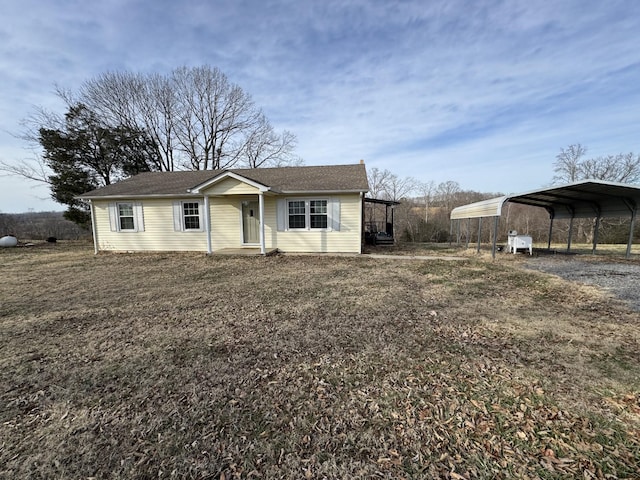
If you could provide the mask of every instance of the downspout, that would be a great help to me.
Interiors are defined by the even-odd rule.
[[[259,199],[259,204],[260,226],[259,234],[260,238],[260,252],[262,255],[266,255],[265,241],[264,218],[264,194],[262,191],[258,193]]]
[[[206,235],[207,239],[207,254],[212,254],[211,226],[210,215],[210,207],[209,196],[205,195],[204,198],[204,205],[205,215],[204,219]]]
[[[360,196],[360,228],[361,230],[360,234],[361,240],[359,253],[362,255],[365,242],[365,227],[364,223],[365,219],[365,203],[364,201],[365,193],[361,191]]]
[[[94,250],[94,254],[98,255],[98,249],[97,232],[95,216],[94,207],[92,200],[89,200],[91,217],[92,230],[93,236]]]

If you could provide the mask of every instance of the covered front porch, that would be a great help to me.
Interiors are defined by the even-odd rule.
[[[269,255],[274,253],[278,250],[267,245],[265,234],[265,195],[272,196],[268,187],[244,178],[230,172],[224,174],[209,181],[192,190],[192,193],[202,193],[204,197],[205,222],[204,227],[207,239],[207,254],[235,255]],[[214,204],[217,211],[212,215],[212,208]]]

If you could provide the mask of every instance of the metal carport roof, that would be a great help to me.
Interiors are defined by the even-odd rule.
[[[601,217],[622,217],[631,218],[631,227],[627,252],[629,257],[634,225],[640,199],[640,186],[621,183],[590,179],[583,181],[531,191],[523,193],[499,197],[458,207],[452,210],[450,218],[454,220],[488,217],[497,217],[501,215],[502,207],[506,202],[510,202],[541,207],[546,209],[549,213],[551,222],[555,219],[596,218],[596,235],[594,235],[594,251],[597,240],[597,228]]]

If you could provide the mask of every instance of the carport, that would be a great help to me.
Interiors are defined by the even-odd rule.
[[[450,214],[452,234],[456,224],[459,240],[460,234],[460,223],[464,220],[470,222],[472,218],[478,218],[478,251],[480,247],[480,234],[483,217],[493,218],[492,256],[495,257],[498,226],[503,204],[510,202],[540,207],[548,211],[550,218],[548,248],[550,248],[554,219],[566,219],[570,220],[567,247],[568,252],[571,247],[573,221],[577,218],[595,218],[593,241],[593,254],[596,250],[600,220],[605,217],[631,218],[626,254],[626,258],[630,257],[635,223],[640,197],[640,186],[597,180],[585,180],[579,182],[537,190],[519,194],[499,197],[454,208]]]

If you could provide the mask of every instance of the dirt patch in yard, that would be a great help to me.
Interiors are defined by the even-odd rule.
[[[640,453],[640,314],[592,286],[571,283],[562,278],[521,268],[520,258],[490,261],[472,257],[461,261],[411,261],[325,256],[221,257],[198,254],[92,254],[90,248],[55,249],[0,251],[3,279],[0,291],[0,478],[285,478],[636,478]]]

